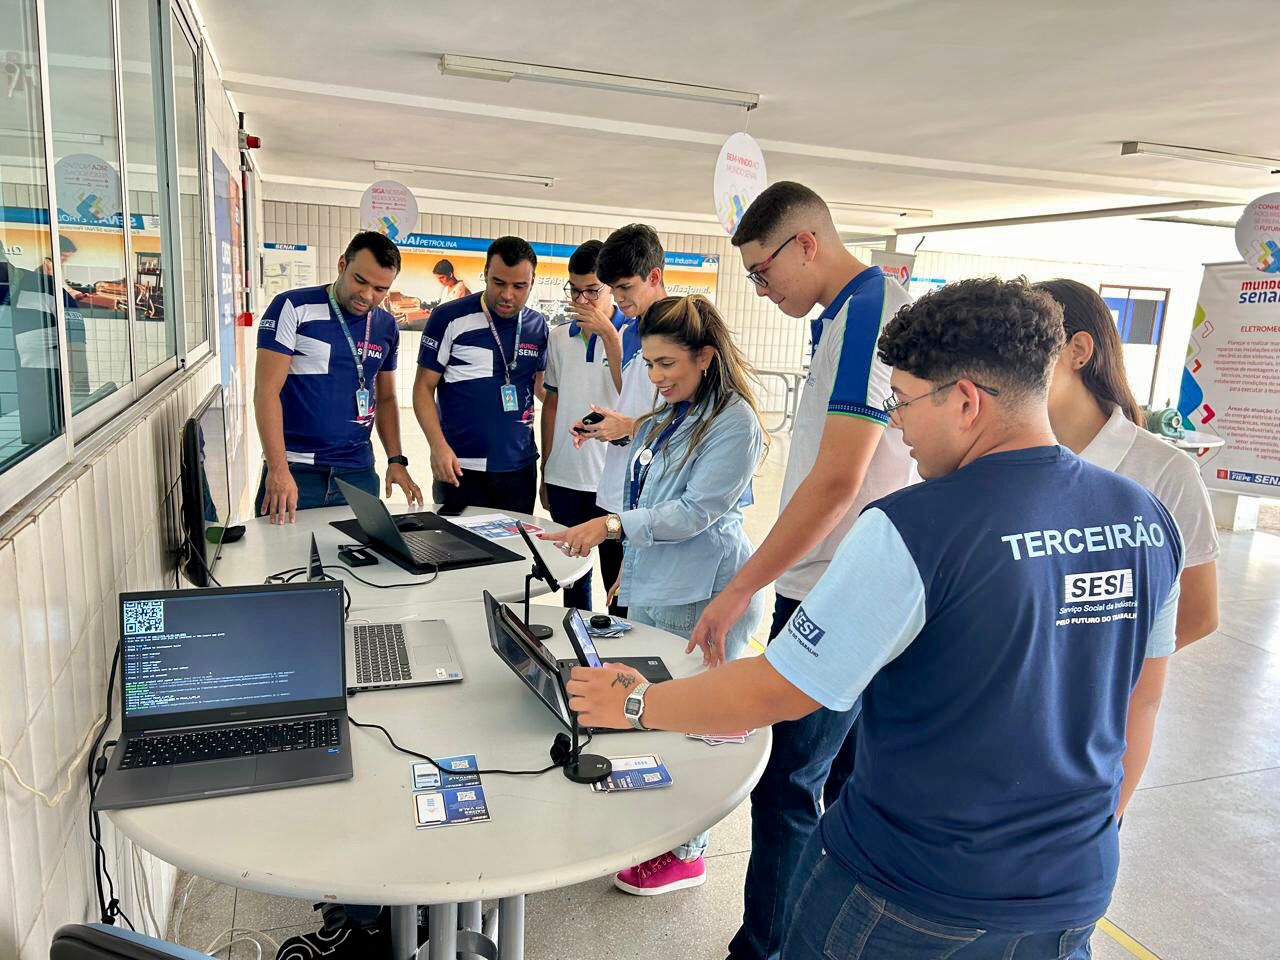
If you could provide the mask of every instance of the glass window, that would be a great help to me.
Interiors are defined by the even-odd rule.
[[[1123,343],[1155,345],[1159,343],[1168,302],[1169,290],[1162,288],[1150,288],[1101,285],[1100,291],[1116,322]]]
[[[166,308],[171,283],[164,239],[170,219],[163,116],[164,105],[160,65],[160,9],[155,0],[119,0],[125,129],[128,195],[132,263],[128,263],[135,314],[135,377],[143,374],[176,355],[174,318]]]
[[[66,324],[72,412],[78,412],[129,383],[131,370],[128,319],[128,280],[125,261],[112,17],[110,0],[63,0],[46,5],[48,71],[63,283],[61,293]]]
[[[63,433],[63,412],[51,235],[48,223],[48,197],[34,0],[0,0],[0,37],[4,37],[0,88],[8,95],[0,97],[0,470],[6,469]]]
[[[197,87],[196,54],[176,17],[173,24],[173,58],[176,118],[176,135],[179,175],[181,242],[182,247],[185,348],[188,353],[207,339],[206,275],[204,213],[201,190],[203,157],[199,142],[198,123],[200,117]]]

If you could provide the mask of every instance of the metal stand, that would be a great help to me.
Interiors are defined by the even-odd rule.
[[[478,901],[429,906],[430,939],[419,947],[415,946],[408,954],[402,952],[403,944],[417,940],[417,907],[392,907],[393,953],[395,960],[467,960],[478,957],[482,960],[523,960],[524,940],[524,896],[520,895],[500,900],[497,910],[487,917],[482,916],[482,904]],[[404,916],[413,918],[411,932],[401,928]]]
[[[415,904],[408,906],[390,906],[390,912],[393,960],[412,960],[418,955],[418,908]]]
[[[533,570],[525,576],[524,609],[524,621],[531,634],[539,640],[548,640],[555,634],[553,628],[545,625],[535,624],[530,621],[530,605],[531,583],[534,579],[543,579],[537,575],[536,565]]]

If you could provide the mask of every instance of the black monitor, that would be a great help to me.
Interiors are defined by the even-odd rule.
[[[124,730],[133,730],[326,711],[343,707],[345,698],[343,587],[339,582],[321,583],[261,584],[231,588],[120,593],[121,692]]]
[[[199,588],[211,585],[226,529],[231,523],[231,500],[225,416],[222,386],[217,386],[197,407],[183,426],[181,446],[181,526],[183,542],[181,551],[183,571],[190,582]]]

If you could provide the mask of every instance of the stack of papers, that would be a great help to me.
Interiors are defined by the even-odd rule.
[[[442,759],[437,761],[444,772],[428,762],[414,762],[411,767],[411,784],[414,794],[415,825],[418,829],[491,820],[475,756],[467,755]]]
[[[591,625],[589,617],[585,618],[587,621],[589,634],[595,638],[612,638],[622,635],[632,629],[632,624],[620,618],[610,616],[611,623],[608,627],[600,628]]]
[[[480,514],[449,518],[451,522],[485,538],[495,540],[518,536],[515,518],[501,514]],[[524,527],[531,536],[542,532],[542,528],[538,525],[525,522]]]
[[[610,758],[613,770],[609,778],[591,785],[596,792],[606,793],[659,788],[671,785],[672,779],[661,759],[654,755]]]
[[[702,741],[713,746],[729,743],[744,743],[755,730],[748,730],[740,733],[725,735],[707,735],[687,734],[688,738]]]

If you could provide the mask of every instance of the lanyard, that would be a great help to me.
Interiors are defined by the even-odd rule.
[[[690,406],[689,401],[682,401],[676,405],[676,413],[672,420],[653,441],[649,442],[633,461],[629,486],[628,509],[636,509],[643,487],[647,480],[648,474],[658,454],[682,424],[689,412]]]
[[[349,345],[355,363],[360,391],[366,390],[366,380],[364,368],[364,363],[367,358],[368,349],[371,332],[371,319],[373,308],[366,314],[366,321],[364,337],[364,352],[358,351],[342,312],[335,298],[331,284],[328,291],[329,302]]]
[[[517,313],[517,321],[513,346],[513,357],[508,361],[497,329],[485,300],[485,295],[481,293],[480,304],[483,312],[503,363],[505,384],[510,385],[511,379],[518,362],[519,346],[522,330],[523,308]]]

